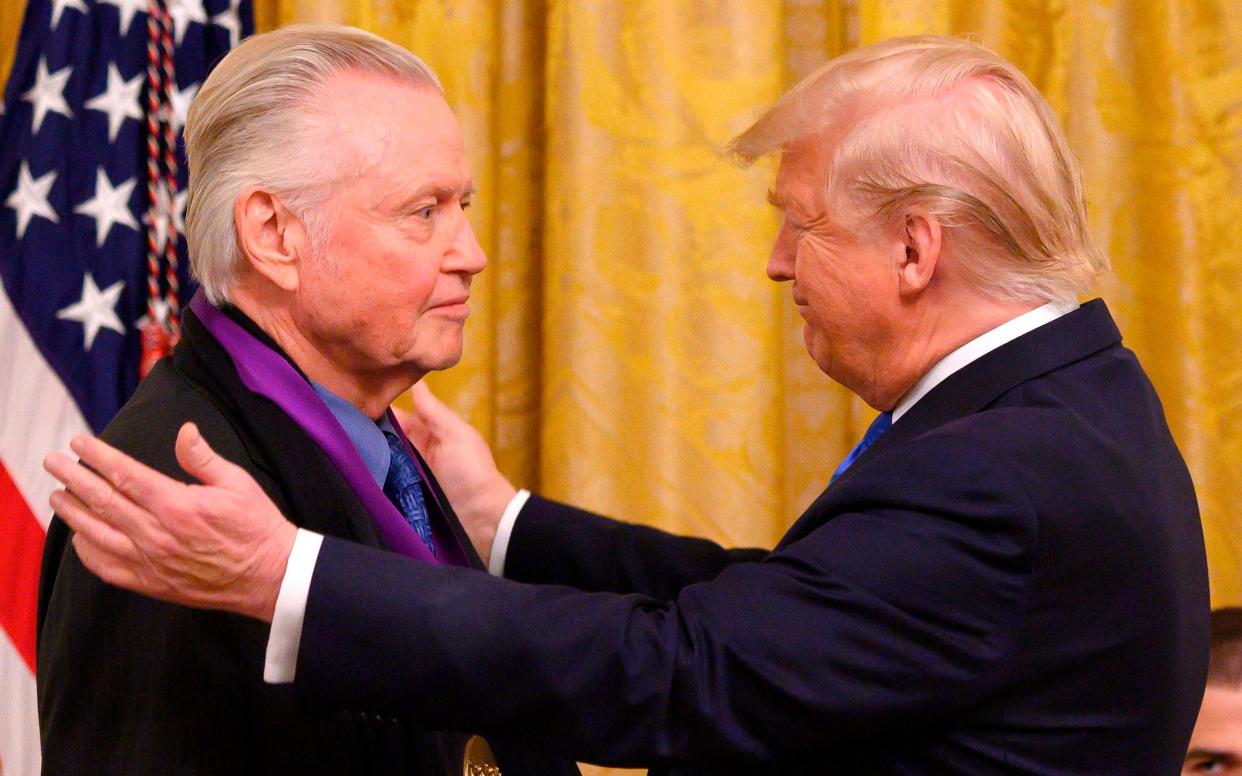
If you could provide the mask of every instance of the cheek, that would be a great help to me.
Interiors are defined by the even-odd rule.
[[[296,302],[307,317],[314,320],[326,322],[335,320],[349,314],[349,301],[357,296],[349,286],[349,278],[347,274],[342,274],[340,267],[336,262],[318,257],[313,267],[302,276]]]
[[[410,302],[417,305],[419,310],[425,309],[430,302],[435,300],[437,285],[446,278],[438,272],[438,267],[421,264],[410,269],[408,277],[408,288]]]
[[[417,311],[421,311],[434,296],[435,288],[441,277],[439,256],[430,246],[417,244],[403,240],[400,244],[392,245],[385,251],[381,267],[376,267],[377,273],[386,289],[402,298],[405,304],[412,306]]]
[[[351,309],[368,323],[407,330],[415,324],[434,296],[438,275],[437,269],[415,259],[411,252],[400,253],[392,251],[367,263],[350,277],[341,278],[337,293],[344,291],[352,298],[339,301],[342,305]]]

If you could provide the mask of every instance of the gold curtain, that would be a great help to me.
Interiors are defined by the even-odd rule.
[[[1242,168],[1242,17],[1228,0],[783,0],[254,0],[260,30],[300,21],[342,22],[362,26],[412,49],[436,68],[462,121],[481,192],[472,216],[492,264],[478,279],[463,364],[430,382],[490,438],[503,468],[517,484],[597,510],[734,544],[770,545],[814,495],[870,418],[867,409],[817,372],[802,348],[799,323],[786,294],[762,274],[777,220],[763,201],[772,166],[737,171],[718,151],[801,75],[840,51],[892,36],[925,32],[969,34],[1016,62],[1051,100],[1085,169],[1093,230],[1115,263],[1116,281],[1104,291],[1127,339],[1155,382],[1198,489],[1209,554],[1214,605],[1242,604],[1242,475]],[[12,4],[0,4],[0,49],[6,69],[19,20]]]

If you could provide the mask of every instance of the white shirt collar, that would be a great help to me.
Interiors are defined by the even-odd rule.
[[[934,388],[950,376],[979,358],[1009,342],[1078,308],[1078,302],[1063,302],[1053,301],[1024,313],[988,331],[963,345],[944,357],[922,376],[897,404],[892,413],[892,422],[896,422],[915,404]]]

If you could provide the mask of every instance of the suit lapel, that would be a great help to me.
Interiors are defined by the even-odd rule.
[[[832,515],[835,495],[843,492],[850,481],[889,451],[912,439],[955,420],[980,411],[1017,386],[1081,360],[1121,342],[1121,335],[1103,301],[1096,298],[1076,310],[1031,331],[988,353],[954,373],[930,391],[858,458],[852,466],[817,498],[782,539],[778,547],[786,545]]]

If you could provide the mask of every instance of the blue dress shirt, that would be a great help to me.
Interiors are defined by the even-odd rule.
[[[356,407],[315,382],[311,381],[312,386],[349,437],[379,487],[383,489],[391,460],[391,453],[384,432],[395,432],[386,412],[377,422],[368,417]]]

